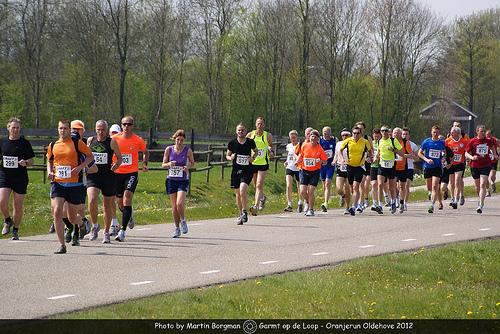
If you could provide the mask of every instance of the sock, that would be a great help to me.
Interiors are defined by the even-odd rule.
[[[68,218],[63,218],[63,221],[65,225],[68,229],[69,230],[73,230],[74,226],[73,223],[72,225]]]
[[[400,204],[404,204],[404,200],[400,200]]]
[[[302,199],[299,199],[298,203],[299,205],[303,204],[303,203]]]
[[[122,230],[124,230],[125,231],[132,215],[132,206],[124,206],[123,210],[122,225]]]
[[[288,206],[291,207],[292,207],[292,202],[290,201],[288,201]],[[300,201],[299,202],[300,204]]]
[[[4,222],[8,223],[6,222],[12,222],[12,218],[9,216],[5,218],[4,217]]]
[[[118,226],[118,219],[116,218],[112,218],[111,225],[114,226]]]

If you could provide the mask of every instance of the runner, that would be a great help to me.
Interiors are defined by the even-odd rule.
[[[114,240],[122,242],[125,240],[127,226],[131,220],[133,213],[132,203],[135,190],[138,183],[139,157],[139,151],[143,152],[142,163],[142,171],[147,173],[149,155],[145,141],[140,137],[133,133],[134,119],[132,116],[126,116],[121,120],[123,131],[113,136],[117,143],[122,156],[122,164],[115,170],[116,186],[116,195],[119,199],[119,208],[122,212],[122,226]],[[114,156],[113,163],[116,163]],[[130,228],[133,228],[132,223]]]
[[[372,198],[373,204],[372,202],[371,210],[381,214],[383,213],[381,197],[379,195],[378,172],[380,166],[379,163],[378,151],[379,145],[379,141],[381,138],[381,130],[377,128],[373,130],[372,135],[373,154],[374,158],[371,164],[370,171],[370,177],[372,189]]]
[[[266,173],[269,168],[270,159],[273,157],[272,144],[272,135],[266,131],[264,131],[265,122],[263,117],[257,117],[255,125],[257,129],[247,134],[247,137],[253,139],[257,146],[257,155],[255,159],[252,163],[253,175],[253,182],[256,190],[255,193],[255,204],[250,208],[252,215],[257,216],[257,210],[261,211],[264,209],[267,198],[264,193],[264,184]]]
[[[453,127],[451,130],[451,135],[445,141],[446,146],[452,151],[453,155],[451,161],[451,167],[448,172],[451,185],[451,190],[452,198],[450,204],[454,210],[458,208],[459,199],[464,197],[464,192],[462,180],[465,169],[465,152],[468,142],[465,138],[461,136],[461,130],[457,127]]]
[[[331,129],[330,127],[325,127],[321,130],[323,135],[320,139],[320,144],[328,158],[327,163],[321,166],[320,173],[320,177],[322,181],[324,193],[324,201],[321,206],[322,212],[327,212],[328,203],[330,199],[331,187],[331,181],[333,177],[335,170],[335,165],[331,163],[333,162],[334,152],[336,145],[336,138],[332,136]]]
[[[489,189],[490,187],[488,187],[487,196],[491,196],[491,192],[496,193],[496,175],[498,167],[498,157],[499,153],[500,143],[497,138],[492,135],[491,129],[486,130],[486,137],[493,141],[493,149],[490,153],[490,157],[492,161],[491,170],[489,176],[489,183],[491,186],[491,190]],[[495,154],[496,154],[497,158],[495,158]]]
[[[433,213],[435,202],[439,200],[439,183],[442,176],[442,160],[445,150],[445,142],[439,138],[440,134],[440,130],[438,126],[433,126],[431,132],[431,137],[424,140],[422,143],[418,154],[419,158],[423,160],[424,176],[427,184],[427,188],[431,190],[431,204],[428,209],[428,213]]]
[[[308,209],[305,214],[307,216],[315,216],[314,208],[315,196],[315,189],[319,181],[321,166],[326,164],[328,158],[324,151],[319,143],[320,135],[317,130],[312,130],[310,134],[310,142],[302,145],[298,159],[302,166],[300,173],[300,192],[303,198],[305,198],[308,204]]]
[[[476,212],[480,214],[483,212],[485,196],[486,196],[486,190],[492,162],[490,155],[490,151],[494,151],[494,142],[490,139],[486,138],[486,131],[484,125],[479,125],[476,129],[477,136],[470,140],[466,148],[465,156],[471,160],[470,167],[471,165],[471,173],[475,183],[476,191],[479,197],[479,203]],[[494,153],[493,160],[498,159],[498,155]]]
[[[407,159],[407,176],[406,189],[404,201],[405,201],[404,210],[407,211],[407,204],[409,199],[411,184],[414,178],[414,162],[418,157],[418,152],[419,150],[418,145],[411,141],[410,130],[408,127],[403,128],[402,138],[406,139],[410,143],[412,151],[411,155]]]
[[[412,150],[410,142],[402,137],[402,129],[396,126],[393,130],[393,139],[399,141],[402,148],[402,155],[397,155],[395,163],[395,173],[396,179],[399,195],[399,212],[402,213],[405,211],[406,204],[405,199],[407,197],[406,190],[406,184],[408,176],[407,165],[407,158],[412,156],[413,151]]]
[[[348,181],[347,172],[347,150],[345,150],[341,153],[340,149],[345,140],[349,138],[351,133],[348,129],[344,128],[340,134],[341,141],[337,142],[335,150],[335,154],[334,159],[332,163],[337,164],[336,187],[337,192],[340,197],[340,207],[346,207],[344,214],[350,214],[349,210],[351,203],[351,193]]]
[[[166,181],[166,191],[170,198],[175,228],[173,238],[178,238],[182,234],[188,234],[188,227],[185,216],[185,201],[189,186],[189,168],[194,166],[195,162],[193,152],[188,146],[184,146],[184,142],[186,135],[184,129],[178,129],[174,134],[172,138],[176,144],[166,147],[164,154],[162,168],[168,168],[168,175]]]
[[[300,153],[300,149],[304,143],[309,143],[310,141],[310,135],[313,129],[312,127],[307,127],[304,132],[305,137],[304,138],[304,142],[297,145],[295,152],[295,157],[297,158]],[[302,194],[301,196],[300,191],[299,189],[299,193],[301,197],[304,201],[305,202],[304,207],[304,208],[299,207],[297,211],[300,213],[302,212],[302,208],[306,213],[308,210],[308,204],[307,198],[309,197],[302,198]],[[296,165],[299,170],[299,173],[302,168],[301,162],[297,162]]]
[[[68,202],[68,207],[67,211],[69,220],[74,225],[74,232],[72,238],[72,246],[79,246],[79,230],[81,222],[78,219],[78,211],[81,200],[81,187],[80,172],[85,168],[93,161],[93,154],[83,141],[71,139],[70,130],[70,122],[67,120],[61,120],[58,124],[59,139],[54,143],[50,144],[47,151],[47,171],[49,180],[51,180],[51,203],[56,232],[60,247],[54,252],[57,254],[62,254],[66,253],[64,233],[63,217],[64,203]],[[85,156],[85,160],[81,163],[78,155],[78,151]]]
[[[340,149],[340,153],[343,154],[345,149],[347,152],[347,171],[348,181],[350,185],[353,196],[352,202],[353,206],[349,209],[349,213],[354,216],[355,214],[356,206],[360,197],[360,188],[365,172],[365,158],[367,151],[369,156],[371,156],[372,152],[371,146],[369,141],[361,136],[361,131],[358,127],[354,127],[352,131],[353,136],[345,140],[342,144]],[[358,206],[363,212],[363,206]]]
[[[396,195],[397,191],[396,186],[396,175],[395,163],[397,155],[403,155],[402,146],[397,138],[392,138],[390,135],[390,130],[388,126],[383,126],[381,129],[382,137],[378,143],[378,157],[375,159],[379,161],[379,167],[377,179],[379,186],[379,199],[383,194],[384,186],[384,182],[388,181],[389,187],[389,193],[391,204],[391,212],[393,215],[396,211]],[[379,213],[381,212],[382,208],[381,206],[377,208]]]
[[[239,215],[236,221],[238,226],[248,221],[247,205],[248,199],[248,187],[253,178],[252,166],[252,162],[256,156],[257,147],[254,140],[247,137],[246,128],[243,123],[239,123],[236,128],[236,132],[237,138],[229,142],[226,157],[227,160],[233,162],[230,187],[235,190],[236,199],[236,203],[239,211]]]
[[[91,241],[96,240],[100,229],[98,222],[98,197],[100,192],[102,192],[103,200],[104,224],[104,233],[102,243],[110,243],[110,226],[113,213],[116,190],[115,182],[115,175],[114,171],[121,165],[122,161],[121,154],[115,139],[110,138],[108,134],[108,123],[104,120],[98,120],[95,125],[96,137],[88,137],[87,144],[93,153],[98,172],[87,176],[87,194],[89,199],[88,208],[91,217],[92,227],[90,238]],[[113,156],[116,156],[116,162],[113,164]]]
[[[370,186],[371,176],[370,178],[372,157],[367,155],[365,157],[365,169],[363,178],[362,183],[360,187],[361,193],[359,200],[357,211],[361,213],[364,209],[368,208],[369,204],[368,198],[370,190]],[[371,146],[373,146],[372,139],[369,135],[365,134],[366,126],[364,122],[360,121],[355,124],[361,131],[361,135],[364,139],[368,140]],[[364,208],[360,208],[361,205]]]
[[[21,134],[21,121],[17,118],[13,117],[8,120],[7,125],[8,137],[0,141],[0,157],[1,161],[0,168],[0,206],[4,219],[2,235],[8,235],[12,226],[12,240],[19,240],[19,228],[22,220],[24,201],[29,181],[28,174],[26,167],[33,165],[34,153],[31,144]],[[13,211],[12,218],[9,212],[9,204],[11,192],[13,195]]]
[[[113,201],[112,208],[111,207],[112,215],[111,225],[110,232],[110,237],[112,236],[116,236],[118,233],[120,229],[116,213],[116,208],[119,203],[120,199],[119,198],[115,196],[115,201]],[[121,132],[121,128],[119,124],[114,124],[110,127],[109,132],[109,136],[111,137],[115,135],[116,134]],[[132,217],[131,220],[133,219]]]
[[[286,171],[286,186],[287,206],[284,210],[284,212],[293,212],[293,186],[294,178],[296,183],[298,192],[298,212],[302,212],[303,206],[302,199],[300,195],[299,178],[299,170],[296,164],[295,151],[299,144],[298,141],[298,132],[295,130],[290,130],[289,135],[290,143],[286,145],[287,158],[284,164]]]

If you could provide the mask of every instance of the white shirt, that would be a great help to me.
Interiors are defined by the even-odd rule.
[[[294,145],[292,143],[288,143],[286,147],[287,155],[287,164],[286,169],[288,169],[294,171],[299,171],[299,170],[296,166],[296,161],[294,158],[295,150],[298,144]]]
[[[412,150],[412,152],[416,154],[418,151],[419,150],[418,145],[417,146],[414,142],[410,141],[410,145]],[[408,169],[414,169],[414,159],[408,158],[407,159]]]

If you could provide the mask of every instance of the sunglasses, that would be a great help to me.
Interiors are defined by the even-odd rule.
[[[389,130],[381,130],[381,132],[389,132]]]
[[[135,124],[131,123],[122,123],[122,126],[132,126]]]
[[[356,135],[360,134],[360,132],[354,132],[351,134]]]

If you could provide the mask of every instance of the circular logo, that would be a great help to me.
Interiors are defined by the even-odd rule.
[[[253,320],[246,320],[243,324],[243,328],[244,332],[248,334],[252,334],[256,332],[257,328],[257,323]]]

